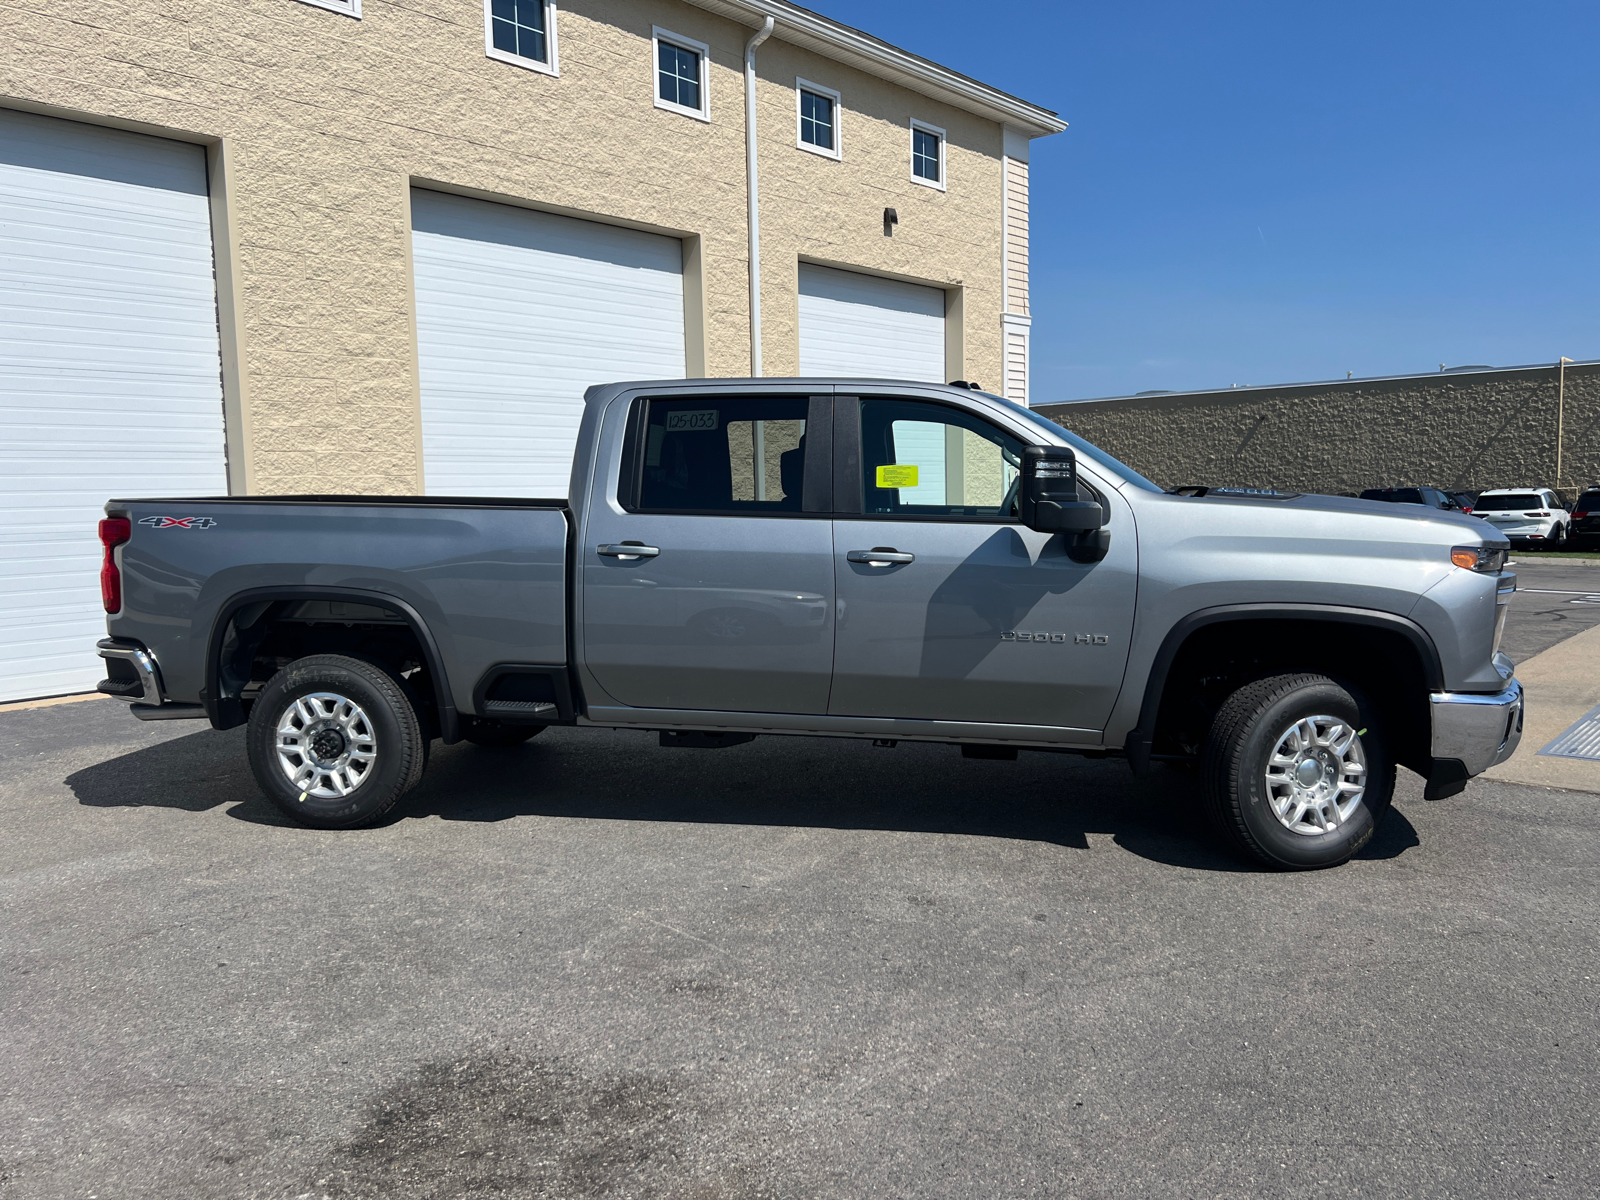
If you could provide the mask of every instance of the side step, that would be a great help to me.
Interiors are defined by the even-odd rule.
[[[556,703],[545,701],[505,700],[487,700],[481,704],[482,716],[526,722],[553,722],[560,716]]]

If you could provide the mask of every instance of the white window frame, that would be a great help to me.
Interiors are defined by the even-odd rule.
[[[298,0],[302,3],[337,13],[357,20],[361,19],[361,0]]]
[[[795,100],[796,104],[796,145],[798,149],[837,161],[842,160],[842,106],[840,92],[796,76]],[[833,108],[833,149],[825,149],[803,140],[801,135],[802,121],[802,92],[809,92],[831,100]]]
[[[555,77],[559,77],[557,49],[557,6],[555,0],[544,0],[546,41],[548,54],[548,62],[543,62],[498,49],[493,43],[492,10],[492,0],[484,0],[484,35],[486,56],[494,60]]]
[[[655,107],[709,123],[709,46],[697,40],[680,35],[658,26],[652,26],[652,35],[650,59],[650,88]],[[699,55],[699,76],[701,108],[694,109],[665,100],[660,96],[659,71],[659,46],[663,41],[682,49],[693,51]]]
[[[912,118],[908,134],[908,172],[912,182],[941,191],[947,191],[947,138],[945,129]],[[934,181],[926,179],[915,172],[915,133],[919,131],[936,135],[939,142],[939,181]]]

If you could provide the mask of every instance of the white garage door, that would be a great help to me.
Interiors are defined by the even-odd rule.
[[[418,189],[412,193],[414,265],[419,348],[425,488],[430,495],[566,496],[584,391],[595,383],[681,377],[685,371],[682,244],[675,238]]]
[[[808,264],[799,265],[799,341],[801,374],[811,376],[847,376],[945,382],[945,295],[944,290]]]
[[[217,315],[204,150],[197,146],[0,109],[0,501],[7,518],[0,526],[0,700],[89,691],[103,674],[93,643],[106,634],[98,584],[100,551],[95,528],[107,498],[227,494]]]

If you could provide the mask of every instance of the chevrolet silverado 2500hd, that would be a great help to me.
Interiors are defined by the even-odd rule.
[[[1451,795],[1518,745],[1523,694],[1497,644],[1515,579],[1505,571],[1506,543],[1488,524],[1459,514],[1346,499],[1224,489],[1170,495],[1038,413],[966,387],[833,378],[618,383],[589,389],[566,499],[308,496],[110,501],[104,523],[107,690],[143,719],[204,718],[219,730],[247,723],[249,760],[261,788],[292,819],[339,828],[378,820],[421,778],[429,740],[512,746],[554,724],[655,730],[670,747],[728,747],[764,734],[949,742],[971,757],[1014,758],[1018,750],[1125,756],[1136,773],[1164,760],[1196,762],[1206,805],[1227,837],[1266,864],[1289,868],[1338,864],[1364,846],[1390,803],[1397,763],[1424,775],[1429,799]]]

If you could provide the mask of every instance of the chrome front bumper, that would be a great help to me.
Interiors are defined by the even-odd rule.
[[[1454,760],[1462,763],[1467,777],[1475,776],[1511,757],[1519,743],[1523,732],[1524,700],[1521,685],[1513,678],[1505,690],[1496,694],[1434,693],[1431,697],[1432,755],[1435,760]]]

